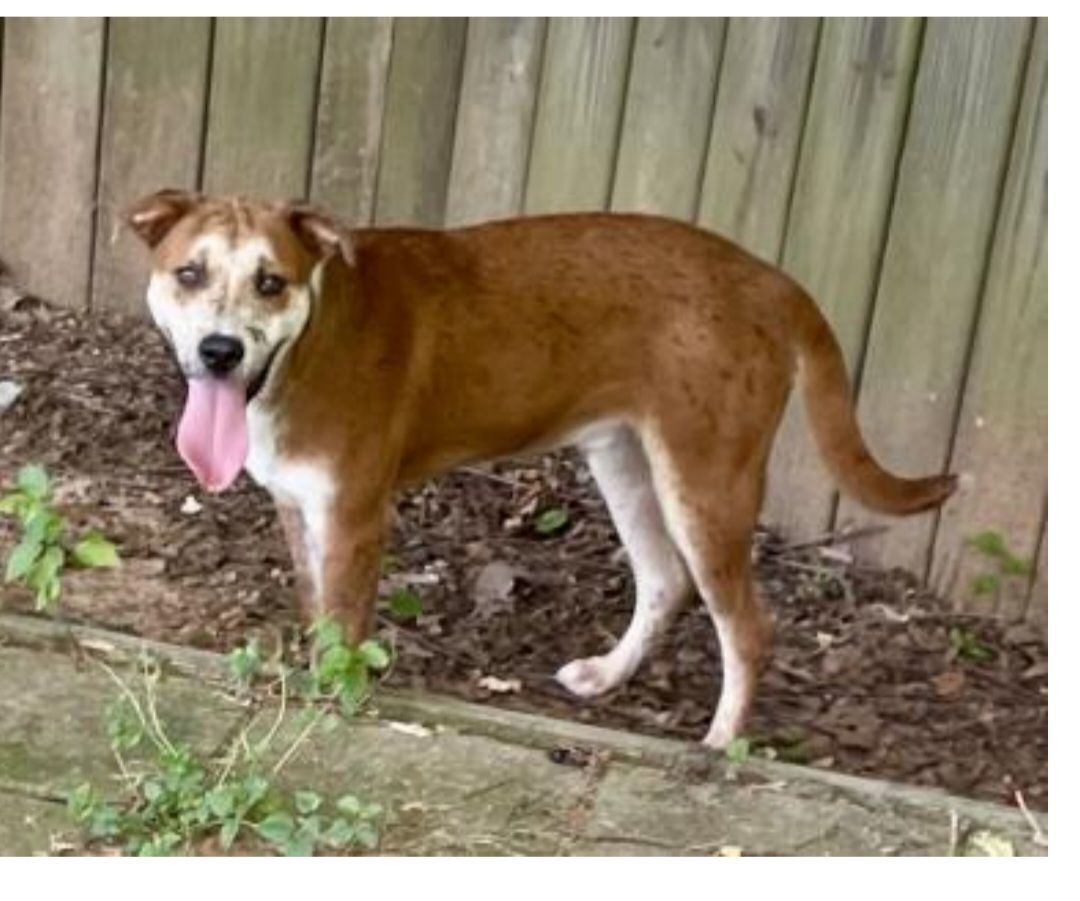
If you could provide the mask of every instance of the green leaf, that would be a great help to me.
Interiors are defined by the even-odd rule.
[[[326,616],[319,616],[308,629],[308,634],[314,637],[316,651],[344,643],[344,632],[342,626],[335,620]]]
[[[302,790],[294,792],[294,800],[296,808],[301,814],[310,814],[317,810],[322,804],[322,799],[320,795],[312,791]]]
[[[233,680],[245,686],[249,685],[258,669],[260,661],[259,645],[257,639],[250,639],[245,646],[234,648],[228,655],[227,662],[230,675]]]
[[[970,538],[968,542],[971,546],[988,556],[996,558],[1002,558],[1008,554],[1003,537],[1000,533],[993,531],[984,531]]]
[[[41,465],[29,464],[20,469],[16,482],[18,488],[30,497],[36,500],[46,500],[50,492],[50,483],[46,471]]]
[[[748,737],[738,736],[731,741],[727,746],[725,753],[727,758],[730,762],[739,764],[747,762],[750,756],[751,750],[751,743]]]
[[[375,827],[368,823],[362,822],[355,825],[353,829],[352,842],[360,845],[368,850],[372,850],[376,848],[378,844],[378,832]]]
[[[1000,583],[998,576],[990,573],[985,573],[976,577],[972,583],[972,590],[975,595],[984,595],[991,594],[997,591]]]
[[[359,646],[358,651],[361,658],[369,668],[377,670],[383,670],[390,664],[390,653],[375,639],[368,639]]]
[[[267,779],[261,776],[255,775],[246,777],[242,784],[242,789],[247,807],[256,804],[266,796],[269,790],[270,785]]]
[[[284,844],[282,849],[287,856],[294,857],[311,857],[314,853],[316,840],[310,836],[298,834]]]
[[[25,578],[32,568],[42,552],[43,546],[40,541],[36,542],[29,541],[25,537],[12,551],[8,558],[5,573],[5,582],[14,582]]]
[[[25,584],[36,591],[35,606],[39,611],[52,606],[58,598],[60,593],[60,587],[59,573],[64,563],[65,553],[61,547],[55,545],[47,547],[25,578]]]
[[[423,605],[420,596],[414,591],[410,589],[397,589],[391,594],[388,602],[391,613],[396,617],[403,620],[414,619],[422,613]]]
[[[328,680],[347,674],[353,668],[355,660],[354,652],[343,645],[336,645],[326,649],[320,654],[317,664],[318,673],[321,679]]]
[[[125,696],[119,696],[106,709],[105,718],[106,732],[110,742],[110,746],[118,751],[129,750],[137,746],[143,738],[143,729],[142,724],[130,700]]]
[[[1002,572],[1007,575],[1016,576],[1022,576],[1029,575],[1032,570],[1032,564],[1028,561],[1016,557],[1010,554],[1001,563]]]
[[[154,804],[163,798],[165,791],[161,783],[155,779],[148,779],[141,784],[141,789],[143,796],[149,804]]]
[[[279,812],[270,814],[256,824],[256,832],[280,850],[292,839],[294,832],[294,821],[291,815]]]
[[[74,558],[80,566],[90,568],[111,568],[119,565],[119,558],[114,544],[98,532],[87,532],[77,543],[72,550]]]
[[[33,501],[21,491],[13,491],[0,498],[0,514],[9,515],[14,516],[22,520],[28,507]]]
[[[224,850],[228,850],[233,844],[241,826],[242,821],[238,818],[232,818],[225,821],[220,828],[219,837],[219,845]]]
[[[345,847],[351,843],[353,838],[353,827],[348,821],[340,817],[334,820],[324,834],[323,839],[327,844],[336,849],[340,849]]]
[[[560,507],[545,510],[535,521],[535,528],[537,532],[543,535],[549,535],[559,530],[565,526],[569,520],[569,516],[566,510]]]
[[[24,523],[24,539],[47,544],[55,543],[63,527],[63,520],[58,514],[44,507],[37,507],[35,510],[29,511]]]
[[[335,804],[336,808],[341,812],[353,816],[360,816],[364,806],[360,800],[354,795],[349,794],[339,797]]]
[[[206,802],[209,809],[216,818],[224,818],[235,812],[236,806],[236,792],[234,786],[229,783],[213,788],[206,796]]]
[[[93,813],[99,802],[96,792],[90,783],[82,783],[69,792],[67,799],[67,808],[70,815],[78,822],[82,822],[88,819]]]

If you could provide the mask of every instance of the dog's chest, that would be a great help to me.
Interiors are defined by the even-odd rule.
[[[245,467],[251,477],[278,501],[299,506],[306,510],[325,510],[334,495],[334,482],[327,468],[314,460],[300,460],[284,456],[280,452],[277,429],[272,415],[254,404],[249,407],[247,414],[249,449]]]

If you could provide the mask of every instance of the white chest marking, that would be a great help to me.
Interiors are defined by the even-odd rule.
[[[249,439],[249,450],[245,468],[254,480],[271,493],[275,500],[299,507],[304,525],[304,540],[308,557],[308,565],[316,603],[320,602],[322,587],[322,568],[327,546],[330,508],[336,493],[336,485],[328,469],[317,462],[292,460],[279,454],[275,425],[272,414],[264,410],[256,402],[248,406],[247,416]]]

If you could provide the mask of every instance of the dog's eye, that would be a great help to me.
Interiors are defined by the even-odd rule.
[[[179,268],[175,272],[175,276],[178,282],[183,286],[187,288],[192,288],[200,286],[204,279],[204,271],[202,267],[194,264],[189,264]]]
[[[285,280],[281,277],[277,275],[265,273],[261,273],[256,276],[256,289],[259,294],[264,297],[271,297],[279,295],[285,290],[286,284]]]

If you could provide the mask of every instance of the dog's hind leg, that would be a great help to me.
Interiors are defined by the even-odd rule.
[[[751,580],[751,551],[753,530],[763,495],[765,458],[760,445],[744,454],[721,442],[693,440],[666,440],[655,434],[644,439],[665,521],[691,573],[713,621],[719,639],[723,668],[722,694],[704,743],[722,749],[744,729],[759,674],[771,656],[773,627],[771,617],[758,600]]]
[[[638,438],[629,427],[614,427],[583,442],[581,448],[608,507],[617,532],[627,551],[633,572],[636,594],[634,613],[627,631],[613,649],[605,655],[572,661],[561,668],[556,677],[565,687],[578,696],[591,697],[621,685],[633,675],[651,646],[662,633],[691,591],[692,583],[676,548],[666,530],[647,461]]]

